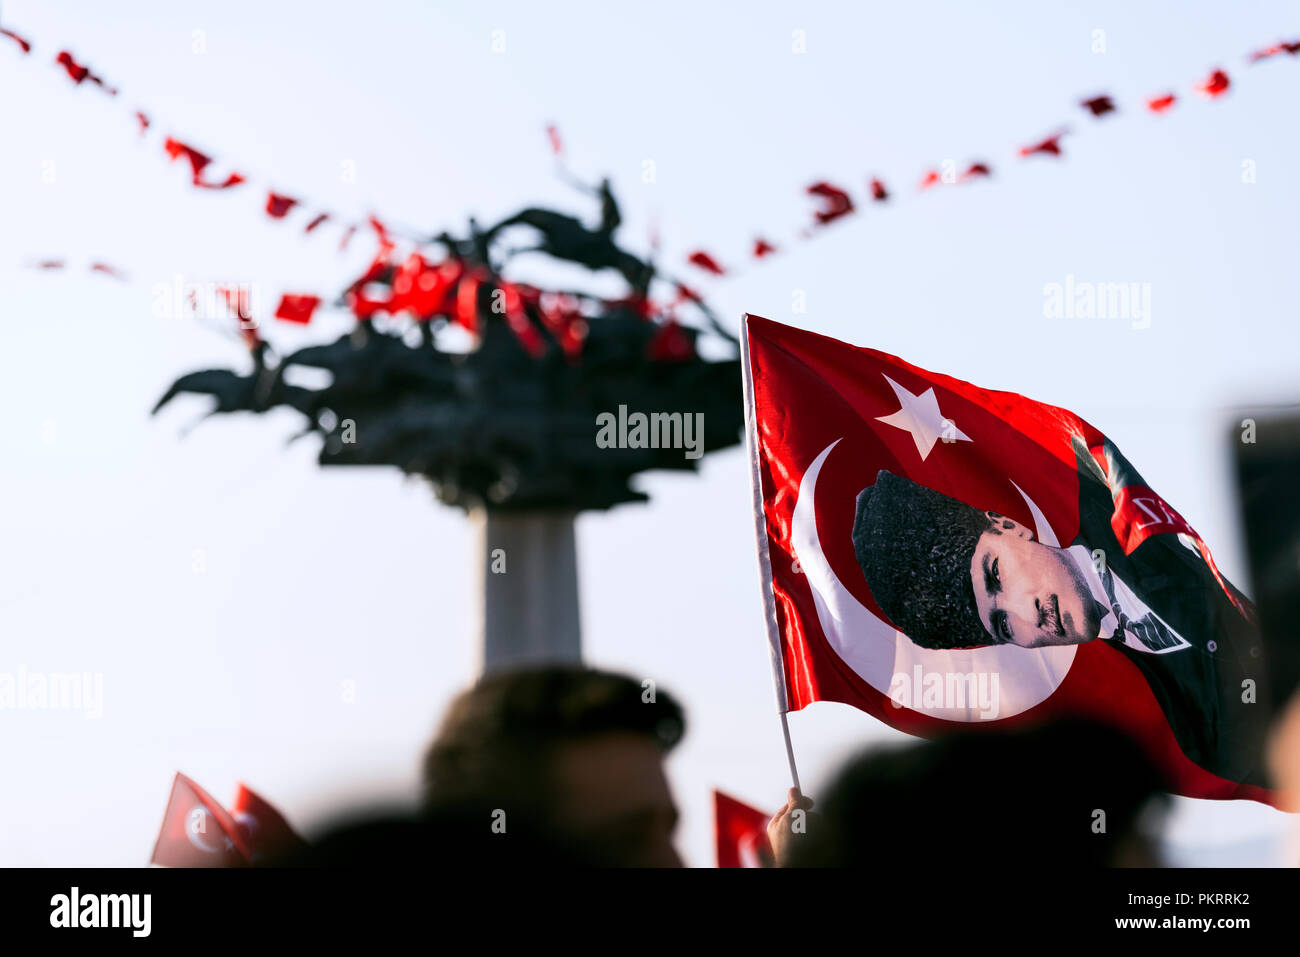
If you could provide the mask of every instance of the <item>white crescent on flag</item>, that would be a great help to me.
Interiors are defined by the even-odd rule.
[[[821,468],[839,440],[834,441],[821,452],[803,475],[791,522],[791,545],[811,589],[821,630],[838,656],[874,689],[888,695],[896,673],[910,677],[919,665],[923,674],[996,675],[999,689],[999,706],[995,718],[1006,718],[1026,711],[1049,697],[1066,677],[1076,652],[1075,644],[1028,649],[1005,644],[963,649],[937,650],[920,647],[860,603],[840,581],[823,553],[816,526],[815,491]],[[974,701],[963,707],[927,707],[918,700],[908,707],[936,718],[970,722],[990,719]],[[1039,507],[1016,485],[1034,517],[1038,541],[1058,548],[1058,540]]]

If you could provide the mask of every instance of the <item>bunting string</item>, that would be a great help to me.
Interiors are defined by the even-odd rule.
[[[186,165],[193,188],[222,192],[255,189],[264,196],[260,209],[269,219],[295,222],[303,235],[311,235],[329,224],[339,228],[338,252],[344,252],[362,225],[372,228],[380,248],[366,275],[351,285],[345,303],[360,320],[395,305],[410,306],[409,284],[419,280],[423,300],[439,299],[455,291],[461,300],[472,300],[482,275],[449,276],[450,265],[425,262],[416,251],[406,262],[406,287],[384,302],[366,298],[364,284],[392,266],[399,239],[417,249],[438,240],[397,230],[373,214],[363,223],[338,217],[333,211],[295,194],[255,184],[248,174],[232,166],[222,166],[212,156],[171,135],[165,135],[160,148],[169,161]],[[807,239],[862,211],[850,188],[823,180],[810,183],[804,191],[812,201],[811,221],[794,239]],[[917,193],[993,179],[994,168],[986,159],[969,161],[959,172],[953,163],[922,171],[913,189]],[[90,85],[109,98],[119,98],[119,90],[69,50],[60,50],[52,62],[73,85]],[[296,292],[280,295],[274,318],[304,325],[329,298],[317,294]],[[1063,141],[1075,131],[1064,125],[1048,136],[1019,145],[1014,154],[1020,161],[1059,160],[1065,156]],[[686,263],[714,280],[732,278],[744,271],[712,252],[698,247],[687,254]],[[1212,101],[1221,99],[1237,86],[1225,70],[1217,67],[1188,88],[1197,96]],[[1081,98],[1076,105],[1093,121],[1102,122],[1121,111],[1114,96],[1108,93]],[[1252,51],[1245,58],[1248,65],[1300,55],[1300,40],[1275,43]],[[1165,89],[1142,98],[1138,108],[1156,116],[1166,115],[1181,104],[1177,89]],[[17,56],[33,57],[37,48],[25,35],[0,24],[0,55],[6,45]],[[790,241],[776,242],[766,234],[756,236],[743,259],[763,262],[780,253]],[[506,297],[508,316],[513,320],[523,314],[519,302],[535,293],[527,287],[498,282]],[[872,176],[866,183],[866,203],[877,204],[894,201],[899,190],[889,188],[881,177]],[[146,109],[133,109],[130,116],[142,137],[158,125]],[[563,160],[564,145],[556,125],[545,127],[550,147],[557,160]],[[701,296],[682,283],[676,283],[677,297],[666,309],[682,303],[701,302]],[[88,265],[90,271],[125,281],[127,273],[99,260]],[[541,313],[568,327],[557,317],[573,307],[567,300],[559,305],[552,303]],[[538,348],[523,323],[510,322],[530,353]],[[47,271],[67,270],[67,263],[59,258],[37,261],[33,267]],[[466,314],[462,323],[472,330],[474,319]]]

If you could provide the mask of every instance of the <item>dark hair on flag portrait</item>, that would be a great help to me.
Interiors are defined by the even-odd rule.
[[[982,535],[995,524],[983,511],[882,469],[873,484],[858,495],[852,535],[856,558],[876,602],[895,626],[919,646],[935,649],[964,648],[995,643],[980,621],[970,574],[970,562]]]

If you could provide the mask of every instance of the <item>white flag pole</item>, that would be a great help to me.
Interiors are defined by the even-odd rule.
[[[743,314],[740,321],[740,336],[745,408],[745,430],[749,455],[751,488],[754,511],[759,573],[766,627],[778,708],[793,786],[802,793],[788,723],[789,699],[784,664],[783,648],[776,611],[762,491],[758,435],[747,323],[749,314]]]

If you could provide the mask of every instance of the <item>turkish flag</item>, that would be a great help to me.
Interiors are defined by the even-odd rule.
[[[273,192],[269,192],[265,208],[268,216],[278,219],[282,219],[299,203],[297,199]]]
[[[725,275],[725,269],[713,256],[703,250],[699,250],[691,253],[688,257],[688,262],[702,269],[715,275]]]
[[[276,319],[302,324],[309,324],[313,315],[321,300],[318,296],[303,294],[283,294],[275,314]]]
[[[1188,796],[1278,803],[1263,770],[1263,737],[1269,721],[1263,649],[1251,604],[1220,574],[1204,542],[1187,521],[1149,486],[1104,434],[1071,412],[1012,393],[992,391],[908,364],[899,358],[749,315],[743,326],[747,423],[763,597],[781,710],[798,710],[820,699],[848,703],[907,733],[928,737],[972,725],[1004,730],[1054,717],[1087,717],[1126,729],[1165,773],[1171,789]]]
[[[170,867],[238,867],[247,865],[250,858],[250,848],[244,832],[236,821],[214,798],[186,776],[178,772],[175,777],[158,838],[149,863]]]
[[[190,164],[192,184],[197,187],[206,189],[223,190],[237,186],[246,181],[244,176],[237,172],[231,172],[224,181],[206,180],[204,174],[213,161],[210,157],[191,146],[168,136],[164,142],[164,150],[173,161],[182,157]]]
[[[766,829],[771,816],[715,789],[714,796],[715,835],[717,863],[717,868],[738,868],[772,866],[773,853]]]
[[[261,796],[240,781],[230,814],[241,829],[250,851],[249,863],[257,863],[268,858],[278,858],[302,849],[306,844],[279,811]]]

